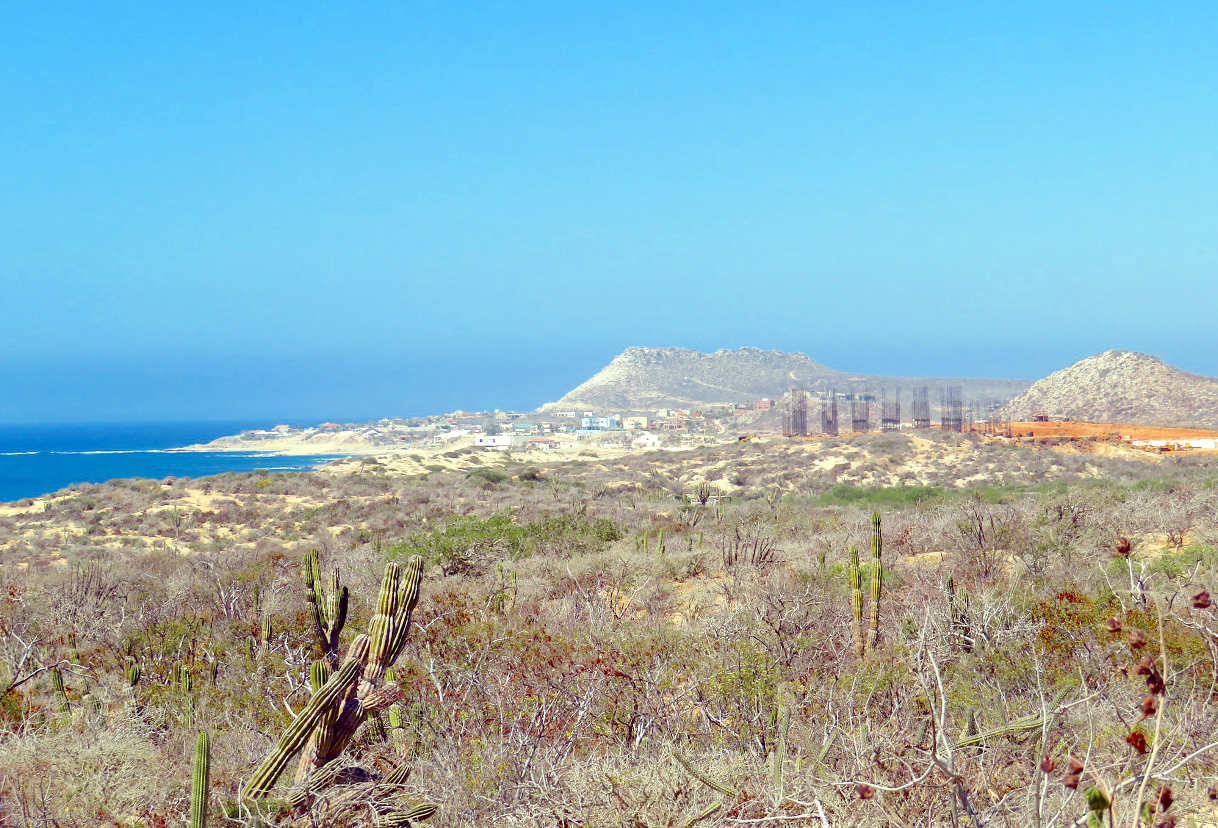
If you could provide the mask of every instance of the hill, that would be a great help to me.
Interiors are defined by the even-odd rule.
[[[574,407],[601,409],[642,410],[665,406],[687,406],[744,401],[764,397],[776,398],[792,388],[840,391],[894,389],[908,391],[920,385],[929,387],[935,400],[939,388],[951,385],[962,386],[965,400],[1006,401],[1027,388],[1029,383],[1022,380],[990,379],[896,378],[837,371],[821,364],[806,355],[747,347],[706,353],[686,348],[635,347],[628,348],[598,373],[545,408]]]
[[[1111,350],[1077,362],[1038,381],[1008,404],[1002,412],[1016,419],[1030,419],[1036,414],[1099,422],[1114,422],[1144,425],[1218,427],[1218,379],[1185,372],[1149,355],[1130,351]]]

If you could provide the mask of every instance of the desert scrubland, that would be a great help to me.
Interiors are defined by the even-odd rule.
[[[176,825],[188,820],[198,733],[210,736],[209,824],[400,825],[413,818],[435,826],[1022,825],[1201,825],[1216,822],[1218,619],[1208,591],[1218,585],[1218,461],[1213,454],[1152,455],[1115,446],[1022,445],[930,432],[791,442],[778,440],[564,461],[506,455],[427,468],[368,457],[309,474],[261,473],[81,486],[0,510],[0,826]],[[313,708],[310,672],[341,676],[360,638],[403,614],[378,602],[388,564],[405,593],[413,566],[419,566],[418,606],[388,676],[374,651],[344,706],[306,729],[309,741],[268,785],[265,761]],[[350,595],[343,624],[325,611],[334,571]],[[320,581],[307,588],[301,565],[316,549]],[[314,732],[333,736],[343,715],[356,725],[321,749]],[[310,760],[338,747],[337,758],[316,770]]]

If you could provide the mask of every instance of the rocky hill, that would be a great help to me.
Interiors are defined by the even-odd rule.
[[[1029,383],[1022,380],[984,379],[933,379],[879,377],[833,370],[800,353],[791,353],[747,347],[706,353],[684,348],[630,347],[611,361],[606,367],[557,401],[542,407],[630,410],[644,410],[667,406],[690,406],[751,400],[763,397],[777,398],[792,388],[839,391],[897,389],[906,392],[917,386],[930,387],[932,399],[938,400],[938,388],[953,385],[962,386],[965,400],[1008,400],[1028,387]]]
[[[1166,426],[1190,426],[1218,428],[1218,379],[1185,372],[1147,354],[1129,351],[1111,350],[1082,360],[1038,381],[1008,404],[1003,411],[1014,419],[1029,419],[1038,413],[1080,420]]]

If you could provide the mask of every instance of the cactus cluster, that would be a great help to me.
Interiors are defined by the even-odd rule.
[[[313,609],[314,626],[320,654],[327,660],[332,668],[337,668],[341,633],[347,617],[349,595],[347,587],[341,584],[338,570],[333,573],[328,590],[323,582],[320,566],[320,558],[317,550],[310,550],[304,557],[302,572],[307,598]]]
[[[367,633],[355,637],[337,671],[324,660],[317,661],[309,672],[314,691],[312,697],[288,727],[277,745],[247,782],[242,791],[242,799],[256,799],[270,791],[295,755],[305,749],[297,770],[297,783],[303,783],[338,756],[365,721],[397,700],[400,692],[396,686],[386,682],[386,672],[398,658],[404,648],[413,610],[419,596],[423,560],[415,555],[402,570],[392,561],[386,567],[375,614],[370,620]],[[346,590],[339,587],[335,578],[335,616],[324,616],[338,622],[332,629],[337,633],[346,617]],[[316,580],[306,576],[306,584],[314,587],[311,599],[317,612],[319,630],[323,630],[324,614],[317,609],[327,603],[316,591]],[[306,558],[306,569],[316,569],[315,556],[312,563]]]
[[[650,553],[653,551],[650,545],[650,533],[645,530],[641,537],[636,537],[635,542],[636,553],[644,554]],[[666,551],[664,539],[664,531],[661,527],[659,531],[654,549],[654,553],[658,556],[663,556]]]
[[[857,548],[851,548],[849,574],[851,591],[852,615],[856,654],[861,660],[866,654],[868,637],[873,649],[879,646],[880,638],[880,610],[883,578],[881,516],[876,511],[872,516],[872,560],[870,570],[870,635],[864,624],[864,613],[862,589],[863,576]]]

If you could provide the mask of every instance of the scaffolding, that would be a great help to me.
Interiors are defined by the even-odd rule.
[[[839,436],[839,429],[837,395],[835,390],[828,391],[828,399],[821,402],[821,427],[822,433],[831,436]]]
[[[807,393],[801,390],[793,389],[784,397],[783,418],[783,432],[785,437],[806,437],[808,433],[807,412]]]
[[[886,432],[900,431],[901,408],[899,388],[894,390],[893,398],[889,400],[886,389],[881,392],[881,431]]]
[[[921,386],[913,389],[912,412],[913,428],[918,429],[928,429],[931,423],[930,418],[929,391],[928,386]]]
[[[960,386],[951,386],[940,389],[940,410],[941,430],[961,433],[963,425],[962,400],[961,399],[962,391]]]
[[[869,397],[861,394],[857,394],[852,395],[851,406],[851,431],[858,433],[870,431],[870,406]]]

